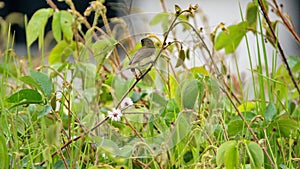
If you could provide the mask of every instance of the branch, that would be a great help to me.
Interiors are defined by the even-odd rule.
[[[300,90],[296,81],[291,70],[291,69],[288,64],[287,59],[280,44],[273,28],[272,25],[271,21],[265,8],[262,2],[262,0],[258,0],[259,5],[263,13],[264,18],[265,18],[272,35],[275,41],[276,43],[277,41],[277,46],[280,53],[282,57],[282,59],[285,65],[291,79],[294,85],[297,90],[299,95],[300,95]]]

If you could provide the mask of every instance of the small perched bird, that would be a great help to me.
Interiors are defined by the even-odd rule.
[[[134,70],[134,68],[138,68],[137,69],[145,66],[153,62],[153,59],[151,57],[155,52],[156,50],[154,44],[152,40],[148,38],[143,38],[141,41],[142,47],[136,52],[131,60],[130,59],[129,65],[131,68],[132,73]]]

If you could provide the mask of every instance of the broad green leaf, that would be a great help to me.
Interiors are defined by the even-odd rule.
[[[212,94],[215,99],[219,99],[220,97],[220,91],[218,83],[216,80],[216,79],[209,77],[205,76],[205,81],[208,86],[208,90],[209,88],[208,92]]]
[[[163,12],[160,13],[154,16],[152,20],[151,20],[149,24],[151,25],[149,26],[153,26],[158,24],[162,22],[168,22],[169,20],[169,13]]]
[[[231,148],[231,151],[232,152],[234,153],[234,151],[232,151],[232,149],[233,149],[237,146],[237,142],[234,140],[230,140],[232,141],[228,141],[222,144],[217,150],[216,160],[217,162],[218,167],[221,167],[224,163],[225,165],[225,160],[228,164],[228,160],[231,160],[227,157],[226,159],[226,155],[229,155],[231,158],[231,155],[227,153]],[[236,159],[231,159],[234,160]]]
[[[258,144],[254,142],[251,142],[246,145],[248,147],[247,149],[249,150],[248,154],[250,158],[250,162],[251,166],[252,169],[260,169],[262,166],[264,162],[264,154],[261,147]]]
[[[42,90],[41,86],[37,83],[33,77],[29,76],[22,76],[24,77],[20,77],[20,80],[25,83],[29,85],[30,85],[30,86],[42,91]]]
[[[149,24],[151,25],[149,26],[153,26],[159,24],[157,23],[161,23],[162,28],[164,32],[168,29],[169,23],[169,13],[163,12],[161,13],[160,13],[154,16],[152,20],[151,20]]]
[[[235,144],[231,146],[227,148],[227,149],[224,156],[224,164],[226,168],[227,169],[238,169],[239,165],[239,153],[238,149],[237,144]]]
[[[181,114],[180,114],[176,120],[175,125],[176,123],[175,127],[174,134],[172,138],[172,145],[170,145],[171,147],[176,145],[182,141],[189,133],[191,128],[190,124],[188,122],[188,118],[187,113],[183,113]]]
[[[145,85],[152,86],[154,85],[154,81],[152,77],[151,77],[149,73],[147,74],[145,74],[142,80],[143,83],[145,83]]]
[[[194,67],[190,69],[192,73],[193,73],[195,77],[199,77],[199,75],[204,76],[202,77],[207,76],[209,77],[210,75],[208,71],[206,70],[204,66],[200,66],[198,67]]]
[[[33,15],[28,24],[26,30],[26,35],[27,45],[30,46],[38,37],[44,30],[49,17],[52,15],[53,9],[49,8],[44,8],[37,10]]]
[[[56,45],[51,51],[49,57],[49,64],[51,64],[51,65],[55,63],[64,62],[69,56],[73,51],[73,45],[71,45],[65,41],[59,41]]]
[[[241,120],[231,120],[228,125],[228,135],[230,136],[234,136],[239,133],[244,131],[245,125],[243,121]]]
[[[242,103],[242,104],[238,106],[238,110],[241,112],[252,111],[254,108],[255,110],[255,102],[244,102],[246,103]]]
[[[93,44],[91,48],[94,53],[94,57],[99,58],[99,59],[101,63],[104,58],[105,60],[105,58],[108,54],[109,53],[112,51],[117,43],[115,39],[111,38],[106,39],[100,40],[99,40]]]
[[[8,97],[6,101],[10,103],[18,103],[22,101],[31,102],[36,102],[38,103],[42,101],[42,97],[39,93],[38,91],[31,89],[23,89],[13,94],[9,97]]]
[[[119,154],[119,148],[117,144],[111,140],[105,139],[100,140],[102,141],[97,141],[96,143],[97,147],[98,147],[105,152],[112,154],[116,154],[115,155]]]
[[[43,102],[42,97],[38,91],[31,89],[23,89],[13,94],[5,100],[10,103],[17,103],[18,105],[23,104],[36,104],[41,103]]]
[[[50,105],[45,105],[42,111],[40,112],[39,113],[37,117],[37,119],[39,119],[50,113],[50,112],[52,108]]]
[[[52,93],[52,82],[48,75],[45,74],[41,72],[33,71],[35,70],[30,70],[30,74],[40,87],[42,90],[42,91],[48,98],[51,97]]]
[[[290,68],[294,69],[294,68],[298,63],[299,65],[300,59],[298,56],[289,56],[287,60],[288,62],[288,66],[289,64]]]
[[[256,30],[257,17],[258,7],[254,2],[249,2],[251,3],[248,3],[246,15],[246,19],[248,23],[248,26],[255,30]]]
[[[191,109],[193,109],[199,93],[198,82],[200,81],[196,80],[192,80],[192,81],[188,83],[183,87],[181,95],[182,95],[182,101],[181,101],[184,108]]]
[[[245,35],[247,31],[248,22],[241,22],[241,23],[234,25],[232,25],[227,28],[229,30],[227,31],[223,31],[219,33],[215,41],[215,46],[216,50],[221,50],[219,49],[225,48],[225,50],[226,54],[234,52],[235,50],[238,46],[242,39]]]
[[[1,168],[6,169],[10,168],[9,167],[9,158],[8,149],[6,143],[6,139],[2,133],[0,133],[0,160]]]
[[[277,112],[276,105],[275,107],[274,103],[269,103],[264,113],[264,116],[267,122],[269,122],[273,120]]]
[[[133,145],[125,145],[125,146],[120,148],[120,156],[123,157],[129,157],[131,154],[133,150]]]
[[[68,12],[64,10],[63,9],[60,13],[60,21],[61,29],[65,38],[69,41],[71,41],[73,37],[73,33],[72,28],[73,18],[72,14],[71,14]]]
[[[292,67],[292,71],[295,72],[299,72],[300,70],[300,61],[299,61]]]
[[[113,87],[115,94],[118,100],[120,100],[125,93],[129,88],[133,81],[131,80],[126,80],[120,77],[116,76],[114,77],[113,78],[112,87]]]
[[[188,22],[189,21],[189,17],[186,15],[180,15],[178,18],[179,21],[184,21]],[[183,31],[189,30],[192,28],[187,24],[181,24],[183,27]]]
[[[55,11],[53,15],[52,26],[52,30],[53,36],[56,41],[57,42],[61,41],[61,37],[62,33],[60,21],[60,13],[59,11]]]
[[[150,94],[151,101],[152,101],[160,105],[161,106],[165,106],[167,104],[167,100],[165,100],[165,98],[161,96],[156,92],[154,92]]]
[[[299,123],[296,121],[292,119],[291,119],[287,116],[283,116],[275,120],[271,123],[269,127],[277,129],[283,137],[290,137],[290,133],[291,134],[297,131],[300,131]]]

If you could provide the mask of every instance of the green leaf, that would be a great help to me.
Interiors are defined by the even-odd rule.
[[[242,22],[241,23],[227,27],[228,31],[223,31],[219,33],[215,41],[215,46],[216,50],[221,50],[219,49],[225,48],[225,50],[226,54],[234,52],[235,50],[238,46],[242,39],[245,35],[247,31],[248,22]]]
[[[150,26],[153,26],[158,24],[162,22],[168,22],[169,20],[169,13],[164,12],[160,12],[162,13],[159,13],[153,17],[154,18],[150,21],[149,25],[150,23]]]
[[[193,76],[198,77],[203,76],[201,77],[208,76],[209,78],[210,75],[208,71],[206,70],[204,66],[200,66],[198,67],[194,67],[189,70],[195,75]]]
[[[248,23],[249,27],[254,28],[252,29],[256,30],[257,17],[258,7],[254,2],[249,2],[251,3],[248,3],[246,15],[246,19]]]
[[[199,81],[197,80],[192,80],[192,81],[188,83],[183,87],[181,95],[182,95],[182,103],[183,107],[189,109],[193,109],[198,96],[199,91],[198,84]]]
[[[170,85],[169,88],[170,86],[169,92],[170,90],[170,98],[174,98],[176,94],[177,86],[178,88],[178,83],[174,76],[173,75],[169,75],[169,81]]]
[[[120,77],[116,76],[114,77],[113,78],[112,87],[113,87],[115,94],[118,100],[120,100],[125,93],[129,88],[133,81],[131,80],[126,80]]]
[[[244,131],[245,125],[243,121],[241,120],[231,120],[228,125],[228,135],[230,136],[234,136],[239,133]]]
[[[185,54],[184,50],[181,49],[179,52],[179,54],[177,62],[175,68],[179,67],[179,66],[183,65],[185,58]]]
[[[39,119],[50,113],[52,108],[50,105],[45,105],[47,106],[44,106],[43,110],[40,112],[39,113],[37,117],[37,119]]]
[[[260,169],[262,166],[264,162],[264,154],[261,147],[256,143],[255,142],[251,142],[246,145],[248,150],[249,150],[248,154],[250,159],[251,168],[254,169]]]
[[[300,130],[300,128],[298,122],[292,119],[291,119],[287,116],[283,116],[275,120],[271,123],[269,127],[277,129],[283,137],[285,137],[289,138],[291,134],[295,132]]]
[[[237,147],[237,142],[235,140],[231,140],[224,143],[217,149],[216,162],[217,160],[217,166],[220,167],[224,164],[225,164],[226,168],[232,167],[233,164],[234,166],[238,158],[238,154],[236,158],[236,153],[238,153]],[[232,162],[229,161],[233,160],[232,161]]]
[[[295,65],[298,65],[296,64],[300,62],[300,58],[297,56],[289,56],[287,60],[288,64],[290,67],[291,68],[293,69]]]
[[[91,48],[94,53],[94,55],[96,58],[100,58],[100,59],[101,63],[102,61],[108,54],[109,53],[112,51],[117,43],[116,40],[112,38],[108,38],[108,39],[99,40],[93,44]],[[100,54],[100,57],[99,56]]]
[[[69,41],[71,41],[73,37],[72,25],[73,19],[73,15],[68,12],[64,10],[63,9],[60,13],[60,23],[63,34],[65,38]]]
[[[41,72],[33,71],[35,70],[30,70],[30,74],[40,87],[43,90],[41,90],[45,95],[46,96],[49,98],[52,96],[52,82],[48,75],[45,74]]]
[[[37,90],[29,89],[23,89],[13,94],[5,100],[10,103],[27,104],[41,103],[43,102],[42,97],[38,91]]]
[[[264,113],[264,116],[267,122],[268,122],[272,121],[277,113],[277,110],[275,105],[273,104],[275,103],[270,102],[272,103],[269,103]]]
[[[42,91],[42,90],[41,86],[37,83],[33,77],[29,76],[22,76],[24,77],[20,77],[20,80],[25,83],[29,85],[30,85],[30,86]]]
[[[169,145],[170,147],[174,146],[178,144],[189,134],[191,127],[191,126],[188,122],[188,118],[187,113],[181,113],[176,120],[175,125],[176,123],[175,127],[174,132],[175,130],[173,137],[172,136],[172,141],[171,145]]]
[[[51,51],[49,57],[49,64],[51,65],[55,63],[64,62],[69,56],[73,51],[73,47],[72,43],[71,45],[65,41],[59,41],[56,45]]]
[[[59,11],[55,11],[53,15],[52,26],[52,30],[54,39],[58,42],[61,41],[61,37],[62,33],[60,21],[60,13]]]
[[[159,104],[160,106],[164,106],[168,103],[166,99],[165,101],[165,98],[160,95],[156,92],[154,92],[150,94],[151,101],[153,101],[155,103]]]
[[[151,25],[149,26],[153,26],[158,24],[161,23],[162,28],[164,32],[168,29],[169,17],[169,13],[165,12],[161,12],[163,13],[160,13],[154,16],[152,20],[151,20],[149,24]]]
[[[49,8],[43,8],[38,10],[37,10],[33,15],[28,24],[26,30],[26,35],[27,45],[30,46],[38,37],[44,30],[47,22],[50,16],[52,15],[53,9]]]
[[[224,162],[226,169],[238,169],[239,165],[239,153],[238,149],[237,144],[235,144],[229,147],[228,148],[225,153],[224,160]]]
[[[0,133],[0,160],[1,168],[6,169],[10,168],[9,167],[9,162],[8,149],[6,143],[6,139],[2,133]]]

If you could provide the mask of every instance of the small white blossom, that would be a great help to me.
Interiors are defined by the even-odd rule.
[[[120,121],[122,116],[122,113],[120,109],[116,109],[114,107],[112,111],[108,111],[108,117],[112,119],[110,120],[116,121]]]
[[[133,105],[133,101],[129,98],[128,97],[126,98],[122,101],[120,105],[121,109],[124,109],[132,105]]]

